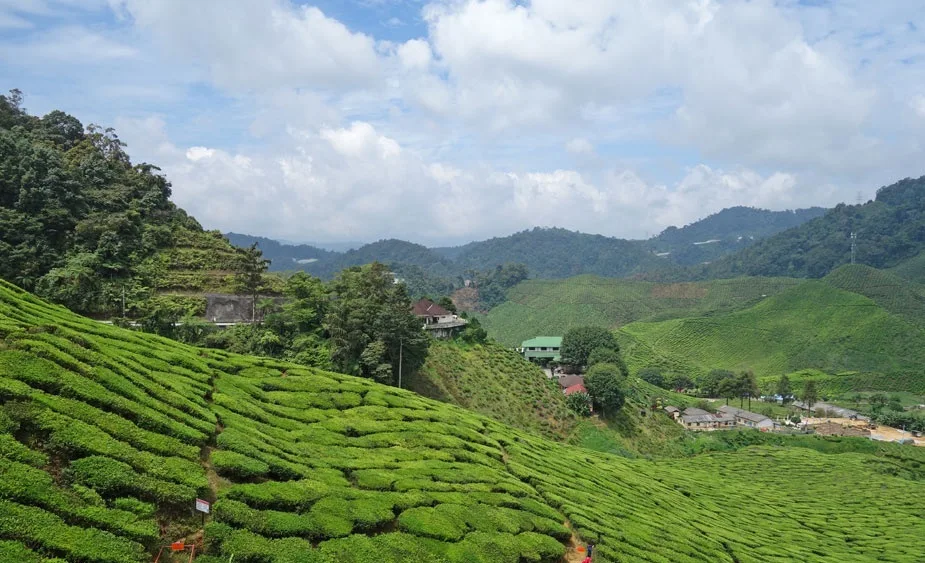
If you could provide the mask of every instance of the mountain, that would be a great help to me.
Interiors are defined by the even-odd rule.
[[[593,541],[596,561],[914,561],[921,553],[922,450],[860,439],[795,438],[775,437],[773,447],[760,432],[742,432],[732,437],[751,447],[675,460],[628,459],[553,442],[462,409],[369,381],[266,359],[193,348],[158,337],[102,325],[47,303],[0,281],[0,528],[0,560],[33,563],[56,560],[102,563],[138,563],[152,560],[160,548],[180,539],[197,546],[198,562],[343,563],[560,562],[580,558],[574,547]],[[211,511],[203,517],[191,511],[197,498],[211,501]]]
[[[649,247],[658,255],[680,265],[693,265],[711,261],[750,246],[756,241],[797,226],[825,214],[826,209],[817,207],[777,212],[747,207],[731,207],[723,210],[682,228],[670,227],[649,241]]]
[[[263,253],[264,258],[271,260],[272,269],[281,271],[302,269],[302,266],[316,262],[323,261],[333,258],[337,253],[306,244],[294,245],[284,244],[265,237],[240,234],[231,232],[224,235],[231,244],[237,247],[247,247],[256,242]]]
[[[905,179],[878,190],[875,200],[862,205],[839,205],[822,216],[759,242],[748,248],[723,258],[699,270],[696,275],[711,278],[747,275],[781,276],[821,278],[839,266],[852,262],[852,233],[856,234],[856,262],[880,269],[900,266],[904,261],[915,258],[925,246],[925,177],[916,179]]]

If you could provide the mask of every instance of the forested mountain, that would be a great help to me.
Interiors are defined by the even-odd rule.
[[[318,261],[322,261],[335,257],[337,253],[306,244],[292,245],[282,243],[265,237],[228,232],[225,236],[231,244],[237,247],[247,247],[256,242],[261,250],[265,259],[271,260],[271,268],[278,271],[295,270],[302,269],[302,266]]]
[[[133,164],[115,132],[92,124],[85,128],[75,117],[56,110],[42,117],[29,115],[22,105],[22,95],[14,89],[9,96],[0,96],[0,276],[72,309],[86,314],[115,315],[122,309],[144,309],[161,290],[216,289],[225,285],[225,276],[233,266],[234,250],[218,233],[206,233],[198,223],[170,201],[171,186],[151,163]]]
[[[680,228],[670,227],[649,241],[649,246],[655,253],[677,264],[690,265],[713,261],[720,257],[751,246],[756,241],[800,225],[810,220],[824,215],[827,210],[819,207],[804,209],[781,211],[772,211],[740,206],[725,209],[689,225]]]
[[[905,179],[878,191],[875,200],[862,205],[839,205],[825,214],[802,225],[773,236],[735,254],[723,258],[697,271],[697,276],[711,278],[756,275],[804,277],[822,277],[839,266],[851,262],[852,233],[857,233],[856,262],[878,268],[890,268],[916,256],[925,246],[925,177],[915,179]]]

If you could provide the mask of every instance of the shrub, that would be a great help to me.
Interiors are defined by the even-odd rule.
[[[435,508],[425,507],[415,507],[402,512],[398,520],[399,529],[409,533],[445,541],[458,541],[464,536],[468,528],[463,518],[445,509],[439,511]]]
[[[212,453],[211,459],[213,466],[218,473],[223,475],[245,479],[266,475],[269,471],[269,466],[265,463],[236,452],[223,450],[217,450]]]
[[[168,482],[137,473],[128,464],[102,456],[91,456],[73,461],[67,471],[68,477],[75,482],[91,487],[104,496],[113,497],[129,494],[139,496],[159,503],[174,504],[184,504],[194,502],[198,491],[183,485]]]
[[[591,415],[591,398],[589,394],[584,392],[576,392],[567,396],[565,400],[567,405],[570,410],[579,416],[583,417],[587,417]]]

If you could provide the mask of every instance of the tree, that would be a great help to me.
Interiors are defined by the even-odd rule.
[[[811,411],[813,406],[818,400],[818,393],[815,380],[810,379],[805,382],[801,397],[802,400],[807,410]]]
[[[665,376],[665,384],[668,388],[676,390],[684,390],[692,388],[695,385],[693,380],[685,374],[677,373],[673,373]]]
[[[619,351],[612,348],[596,348],[588,355],[587,366],[590,367],[599,363],[610,363],[625,367],[625,365]]]
[[[751,409],[751,398],[760,396],[760,392],[757,380],[755,374],[750,370],[741,373],[738,377],[738,386],[741,408],[743,398],[748,398],[748,408]]]
[[[614,364],[600,363],[589,369],[584,379],[584,384],[595,407],[601,412],[602,416],[612,416],[623,407],[625,400],[625,393],[624,389],[625,375],[619,366]]]
[[[458,312],[457,308],[455,304],[451,298],[447,296],[442,296],[437,300],[436,304],[445,309],[449,312],[455,314]]]
[[[730,399],[740,395],[740,383],[734,374],[730,374],[722,379],[717,386],[717,394],[726,400],[727,407]]]
[[[238,264],[235,280],[238,290],[250,297],[252,304],[252,322],[256,322],[257,300],[260,292],[265,290],[264,274],[268,269],[270,261],[263,258],[263,257],[256,241],[249,247],[236,249]]]
[[[343,270],[330,284],[332,300],[328,303],[323,325],[328,334],[333,364],[340,372],[372,378],[390,384],[396,382],[400,363],[403,373],[412,374],[423,364],[427,354],[428,340],[419,320],[411,313],[412,305],[404,284],[394,284],[388,268],[379,262],[363,266],[356,266]]]
[[[785,373],[780,378],[777,384],[776,391],[777,395],[781,396],[782,404],[785,405],[792,401],[793,397],[791,385],[789,379]]]
[[[663,375],[658,369],[649,367],[641,370],[637,374],[639,378],[653,385],[664,388],[665,386],[665,381]]]
[[[722,396],[719,390],[720,383],[725,379],[729,377],[734,377],[734,373],[727,370],[715,369],[712,370],[706,375],[702,377],[699,383],[700,390],[707,396],[712,397]]]
[[[613,334],[605,328],[589,326],[573,328],[567,331],[563,337],[560,351],[561,363],[578,367],[587,366],[590,353],[598,348],[610,349],[619,352],[620,348]]]
[[[468,323],[465,329],[458,335],[458,339],[468,344],[484,344],[488,339],[488,334],[482,327],[477,318],[474,317],[467,319]]]
[[[863,395],[859,393],[856,393],[852,395],[851,399],[852,401],[855,405],[856,409],[860,407],[860,402],[864,399]]]
[[[584,392],[576,392],[566,396],[566,405],[570,410],[579,416],[583,417],[587,417],[591,415],[591,407],[592,401],[590,395]]]

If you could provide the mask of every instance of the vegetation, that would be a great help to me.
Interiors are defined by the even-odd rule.
[[[203,315],[205,301],[189,292],[229,290],[236,258],[233,249],[219,233],[206,233],[197,222],[170,202],[171,186],[155,166],[145,163],[133,164],[114,130],[92,125],[85,128],[76,118],[56,110],[40,118],[28,114],[22,104],[22,95],[16,90],[0,98],[0,267],[0,276],[78,312],[105,317],[133,317],[168,316],[177,319],[190,312]]]
[[[877,268],[894,267],[917,255],[924,245],[920,232],[925,224],[925,178],[911,179],[907,178],[889,186],[880,188],[874,200],[861,205],[839,205],[820,217],[759,242],[740,252],[723,258],[703,268],[699,275],[709,277],[760,276],[823,277],[838,267],[851,262],[851,233],[857,233],[856,261]]]
[[[593,366],[589,369],[584,379],[584,383],[594,407],[599,410],[604,417],[612,417],[623,407],[626,397],[625,388],[626,368],[621,365],[601,363]]]
[[[196,533],[200,520],[189,513],[196,496],[214,501],[204,532],[206,550],[201,561],[284,562],[309,561],[558,562],[575,540],[595,543],[598,561],[743,561],[788,560],[915,561],[920,555],[921,450],[862,441],[806,439],[806,447],[779,447],[787,439],[751,432],[717,452],[677,461],[628,459],[553,442],[456,407],[370,381],[282,362],[190,347],[153,336],[101,325],[47,304],[11,286],[0,283],[0,398],[0,436],[0,554],[22,562],[52,558],[89,562],[139,562],[149,560],[159,545]],[[629,393],[643,393],[647,385],[632,383]],[[720,449],[719,436],[710,436],[714,450]]]
[[[594,353],[601,354],[603,350],[619,351],[619,347],[613,335],[609,330],[599,327],[587,326],[589,327],[576,327],[566,332],[563,337],[560,351],[561,363],[574,366],[579,368],[589,365],[589,357]]]

